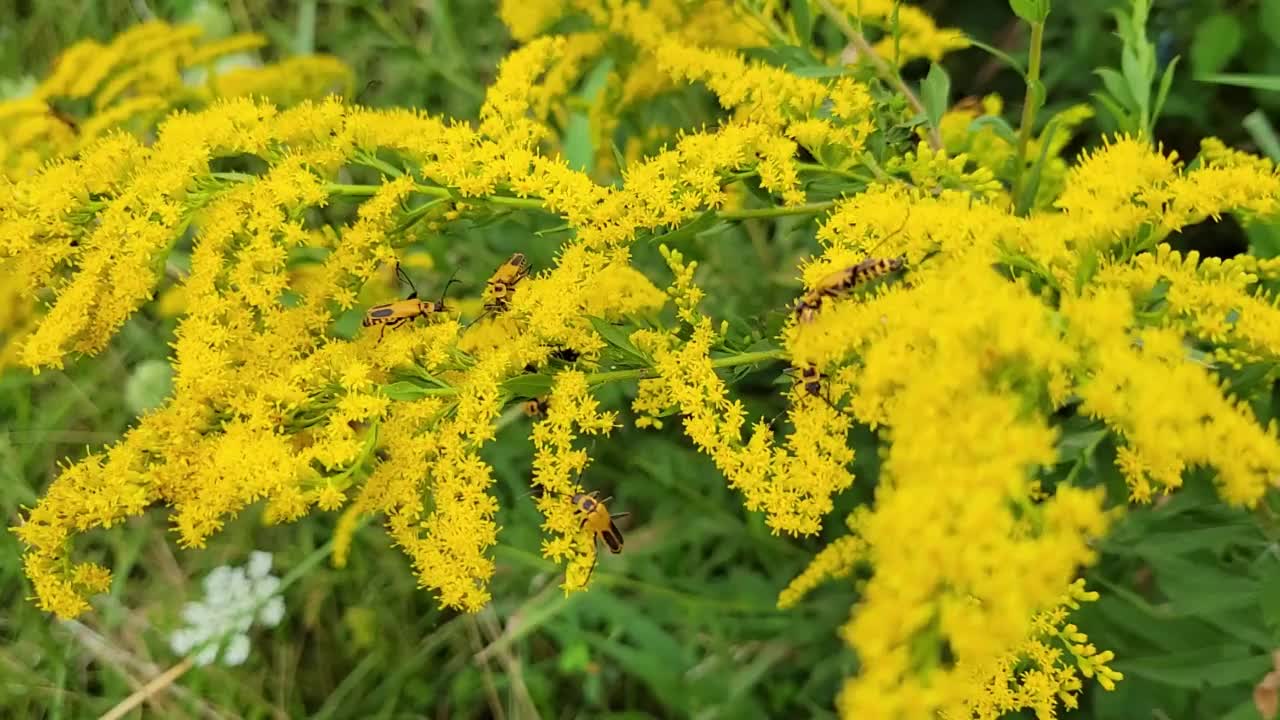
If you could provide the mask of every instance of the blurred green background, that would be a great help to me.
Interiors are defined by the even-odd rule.
[[[149,717],[433,717],[694,718],[832,717],[833,695],[857,663],[835,634],[850,612],[848,587],[826,586],[792,612],[775,610],[776,594],[827,541],[844,533],[839,517],[870,496],[876,477],[876,439],[865,428],[854,431],[856,487],[841,497],[823,538],[774,538],[670,422],[662,432],[623,430],[596,447],[584,483],[614,496],[615,511],[628,510],[626,553],[601,558],[592,591],[564,599],[556,569],[539,557],[539,518],[528,496],[529,420],[516,416],[484,453],[496,469],[502,531],[492,605],[477,617],[439,611],[377,527],[361,530],[345,570],[323,563],[335,517],[316,514],[290,526],[264,527],[255,511],[235,520],[202,551],[178,550],[159,511],[111,531],[94,533],[84,552],[116,569],[115,585],[79,623],[59,623],[31,606],[14,536],[0,532],[0,718],[95,718],[175,662],[166,640],[184,600],[197,598],[202,575],[217,564],[241,564],[255,548],[274,553],[277,574],[315,562],[286,595],[288,614],[280,627],[257,633],[250,661],[240,667],[195,669],[146,707]],[[1214,501],[1203,478],[1192,478],[1189,491],[1167,506],[1133,512],[1103,545],[1103,560],[1088,579],[1105,596],[1080,619],[1098,647],[1114,649],[1128,678],[1116,693],[1086,692],[1078,718],[1256,718],[1249,695],[1280,642],[1280,574],[1275,573],[1274,513],[1227,511]],[[336,54],[353,67],[366,104],[411,106],[473,120],[498,61],[513,44],[490,3],[449,0],[295,2],[158,0],[0,1],[0,96],[19,94],[45,73],[58,51],[80,38],[106,39],[139,19],[196,20],[216,34],[257,30],[271,37],[264,59],[314,51]],[[35,376],[16,369],[0,373],[0,507],[9,526],[57,473],[57,463],[109,443],[168,392],[167,350],[174,323],[145,310],[133,318],[103,355]],[[1280,149],[1265,117],[1278,108],[1280,1],[1222,2],[1157,2],[1148,31],[1165,57],[1183,57],[1157,138],[1189,159],[1205,134],[1275,157]],[[687,241],[713,314],[734,319],[745,334],[771,324],[794,291],[791,262],[815,249],[813,223],[786,220]],[[1094,68],[1119,64],[1112,0],[1055,2],[1044,63],[1050,110],[1088,101],[1102,87]],[[507,252],[525,248],[538,268],[552,263],[552,248],[521,245],[537,227],[508,219],[434,240],[433,252],[460,266],[472,293]],[[918,3],[937,18],[1017,57],[1025,55],[1025,33],[1002,0]],[[998,92],[1016,112],[1023,90],[1017,75],[975,48],[947,57],[955,98]],[[1276,228],[1242,230],[1230,220],[1186,233],[1183,242],[1214,254],[1277,253]],[[777,413],[774,384],[789,381],[776,366],[745,375],[737,387],[755,412]],[[759,279],[714,270],[746,263],[783,270]],[[1099,116],[1079,135],[1073,150],[1096,144],[1108,121]],[[628,387],[606,391],[605,404],[626,413]],[[1104,443],[1087,449],[1106,475],[1113,450]],[[1215,73],[1247,76],[1227,84],[1194,79]],[[638,251],[640,262],[659,268],[651,248]],[[928,68],[912,65],[906,74],[918,80]]]

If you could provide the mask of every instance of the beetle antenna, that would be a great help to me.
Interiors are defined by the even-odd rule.
[[[442,291],[439,303],[443,307],[445,297],[450,286],[456,282],[460,282],[455,278],[459,268],[455,267]]]
[[[417,297],[418,293],[416,286],[408,275],[403,270],[399,261],[398,260],[395,266],[397,275],[410,285],[412,292],[408,299],[413,299]]]
[[[489,314],[490,310],[485,310],[479,315],[467,324],[463,326],[462,332],[466,332],[466,330],[483,318]]]
[[[871,254],[888,240],[902,232],[908,224],[911,214],[911,210],[912,206],[908,205],[906,211],[903,222],[897,229],[881,238],[878,242],[866,251],[867,257],[871,257]]]

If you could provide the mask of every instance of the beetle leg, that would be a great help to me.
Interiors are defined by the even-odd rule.
[[[598,548],[598,538],[593,541],[593,559],[586,578],[583,583],[584,587],[585,587],[594,573],[594,569],[599,559]]]
[[[381,327],[378,339],[375,344],[376,345],[380,343],[386,330],[387,324],[383,323]]]

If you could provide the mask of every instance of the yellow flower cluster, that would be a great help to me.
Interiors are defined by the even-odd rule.
[[[1106,666],[1114,657],[1110,651],[1099,651],[1088,642],[1088,636],[1066,620],[1069,611],[1079,608],[1081,602],[1092,602],[1098,598],[1098,593],[1086,590],[1082,580],[1076,580],[1055,606],[1036,615],[1032,622],[1033,632],[1022,645],[986,664],[958,668],[970,687],[963,700],[940,712],[943,718],[995,720],[1022,709],[1033,711],[1037,718],[1056,718],[1058,704],[1070,710],[1078,708],[1082,683],[1076,672],[1087,678],[1096,677],[1103,688],[1111,691],[1124,676]]]
[[[568,501],[573,495],[585,492],[578,480],[590,461],[586,450],[574,448],[573,442],[578,433],[606,434],[615,426],[616,414],[600,411],[583,374],[575,371],[566,371],[558,374],[548,401],[547,416],[533,427],[532,436],[535,449],[532,481],[543,491],[537,505],[545,517],[543,528],[553,536],[543,542],[543,554],[550,560],[568,563],[563,586],[566,592],[583,589],[596,559],[595,535],[581,527],[581,518]]]
[[[1002,135],[991,122],[1000,119],[1004,108],[1003,101],[999,96],[991,95],[972,103],[961,103],[944,114],[939,127],[945,151],[953,157],[964,157],[977,167],[972,171],[985,170],[1011,186],[1018,171],[1027,171],[1029,167],[1017,168],[1017,140],[1010,134]],[[1062,191],[1068,164],[1060,155],[1081,125],[1093,116],[1092,107],[1082,104],[1063,109],[1051,121],[1053,130],[1050,134],[1048,124],[1038,137],[1030,137],[1026,159],[1028,165],[1043,156],[1045,161],[1039,166],[1039,185],[1031,207],[1048,208]]]
[[[896,61],[900,66],[921,57],[937,61],[948,52],[969,47],[969,41],[962,31],[948,28],[939,28],[931,17],[918,7],[895,0],[836,0],[833,4],[859,20],[880,29],[882,36],[873,47],[874,51],[883,58]]]
[[[289,522],[314,511],[339,511],[336,562],[348,562],[351,537],[363,518],[376,516],[442,605],[474,612],[488,602],[497,530],[492,468],[481,457],[509,403],[548,390],[546,417],[533,425],[532,479],[545,532],[543,555],[565,566],[565,592],[583,589],[595,559],[593,540],[570,501],[590,460],[580,437],[608,435],[618,418],[598,405],[593,388],[612,379],[639,379],[636,425],[657,426],[670,415],[777,534],[815,535],[853,478],[848,434],[855,420],[877,430],[886,445],[874,501],[849,517],[850,535],[828,546],[778,599],[789,608],[822,581],[862,571],[843,636],[861,662],[837,701],[843,718],[982,717],[1028,708],[1044,718],[1076,702],[1083,674],[1110,688],[1119,677],[1066,614],[1091,596],[1075,579],[1110,523],[1101,492],[1046,481],[1058,458],[1054,414],[1069,407],[1106,425],[1121,446],[1118,462],[1136,501],[1176,488],[1186,467],[1213,465],[1225,500],[1253,506],[1280,471],[1280,442],[1222,387],[1212,364],[1274,359],[1280,351],[1276,304],[1257,284],[1280,274],[1280,264],[1247,259],[1203,262],[1159,245],[1171,232],[1210,216],[1276,214],[1280,177],[1270,164],[1210,141],[1189,169],[1138,139],[1117,137],[1071,166],[1050,164],[1032,215],[1016,217],[1000,181],[1011,177],[1008,148],[946,125],[947,150],[902,148],[867,190],[829,203],[807,203],[799,152],[840,160],[816,170],[848,175],[875,127],[873,95],[857,80],[802,78],[735,53],[758,33],[728,2],[505,2],[501,12],[524,43],[503,61],[474,126],[407,111],[355,109],[334,98],[281,109],[266,101],[227,97],[200,111],[169,113],[151,142],[111,132],[24,176],[0,177],[0,278],[21,278],[22,295],[50,298],[43,318],[12,314],[25,327],[19,359],[36,370],[101,350],[128,316],[155,296],[169,250],[189,232],[192,268],[177,290],[186,306],[175,336],[173,396],[112,447],[65,468],[15,530],[28,547],[24,562],[41,608],[70,618],[110,582],[106,568],[74,560],[76,537],[163,504],[183,545],[201,547],[228,519],[260,502],[267,522]],[[782,331],[779,348],[730,351],[725,328],[704,312],[693,261],[663,246],[672,279],[665,294],[632,265],[631,244],[715,211],[728,222],[732,182],[752,176],[791,213],[820,214],[821,253],[801,266],[806,301]],[[507,308],[464,331],[453,309],[415,307],[416,322],[336,338],[332,324],[344,310],[397,298],[374,296],[416,222],[448,223],[497,208],[553,213],[572,231],[551,266],[520,281]],[[627,105],[649,92],[695,82],[713,92],[728,115],[721,124],[668,137],[663,149],[629,163],[620,184],[597,183],[553,153],[556,121],[578,77],[618,39],[638,56],[610,84]],[[788,393],[790,430],[779,438],[768,422],[751,423],[722,370],[784,359],[801,374]],[[935,57],[963,42],[906,5],[899,10],[898,58]],[[318,229],[306,217],[336,197],[361,198],[354,218]],[[678,323],[610,334],[598,324],[658,315],[670,301]],[[569,12],[586,17],[592,28],[566,37],[537,35]],[[200,59],[193,35],[174,30],[151,43]],[[594,373],[608,346],[626,346],[634,367]],[[854,287],[849,271],[870,258],[883,260],[881,278]],[[249,155],[262,160],[259,173],[218,172],[219,160]],[[267,93],[256,79],[227,76],[221,93]],[[895,3],[842,3],[883,22]],[[314,89],[343,74],[320,63],[302,84]],[[380,183],[350,185],[348,166],[380,170]],[[158,71],[137,70],[138,87],[176,87]],[[128,82],[109,95],[120,104],[147,96]],[[1058,136],[1039,140],[1051,158],[1063,147]],[[723,40],[706,39],[722,21]]]
[[[8,250],[0,247],[0,293],[13,293],[0,320],[0,368],[20,359],[19,345],[25,343],[24,362],[37,363],[65,351],[49,335],[27,342],[40,312],[36,291],[49,282],[50,275],[75,256],[96,270],[68,292],[63,312],[81,316],[84,327],[76,331],[75,349],[85,353],[98,350],[127,313],[148,295],[156,252],[167,251],[182,206],[200,202],[190,181],[200,174],[183,164],[181,146],[147,148],[127,135],[111,135],[120,129],[139,135],[152,132],[172,108],[204,106],[216,99],[254,95],[287,105],[341,90],[349,94],[353,75],[337,58],[322,55],[297,57],[255,68],[240,68],[218,74],[211,71],[221,57],[262,47],[267,40],[253,33],[200,43],[201,29],[154,21],[135,26],[105,45],[87,39],[60,54],[53,72],[27,97],[0,103],[0,220],[14,236]],[[107,194],[132,172],[154,174],[159,167],[170,167],[166,186],[136,187],[151,196],[118,203],[110,212],[123,214],[106,233],[92,233],[89,224],[100,208],[92,198]],[[83,313],[83,303],[100,301],[105,293],[112,301],[105,314]],[[42,241],[40,253],[15,258],[17,248],[36,237]],[[25,186],[23,198],[7,178],[40,178]],[[88,161],[69,166],[57,159],[77,152]]]
[[[1094,558],[1087,541],[1106,531],[1099,495],[1064,485],[1044,497],[1037,473],[1055,462],[1055,434],[1045,421],[1049,413],[1078,401],[1080,412],[1099,418],[1123,441],[1117,464],[1129,481],[1134,501],[1178,487],[1186,467],[1211,465],[1226,501],[1252,507],[1280,475],[1280,443],[1273,428],[1260,427],[1247,405],[1232,400],[1189,342],[1213,343],[1209,357],[1272,358],[1275,302],[1250,290],[1269,265],[1251,260],[1198,262],[1163,247],[1148,253],[1142,245],[1194,221],[1226,212],[1275,213],[1280,179],[1269,164],[1221,150],[1187,173],[1149,146],[1124,137],[1070,169],[1057,204],[1066,211],[1015,218],[1006,208],[946,190],[936,195],[893,187],[874,189],[840,204],[818,233],[827,250],[803,272],[810,289],[867,255],[906,258],[906,280],[823,303],[814,320],[793,323],[785,333],[793,363],[816,366],[836,387],[851,377],[847,409],[868,425],[883,426],[891,442],[874,508],[854,521],[855,535],[823,554],[779,599],[788,606],[825,577],[845,577],[857,563],[873,569],[845,634],[865,669],[847,684],[839,702],[848,717],[923,717],[938,712],[961,717],[993,717],[1020,706],[1050,713],[1056,694],[1069,707],[1080,685],[1045,648],[1036,613],[1048,612],[1077,569]],[[1043,672],[1017,690],[992,694],[981,711],[966,673],[1026,656]],[[1113,682],[1107,660],[1068,628],[1062,630],[1082,672]],[[1018,269],[1021,282],[1011,282],[992,267]]]
[[[111,130],[124,127],[141,133],[172,108],[206,104],[215,98],[255,94],[287,104],[341,90],[350,92],[351,72],[340,60],[326,56],[299,57],[259,68],[242,68],[218,75],[210,72],[220,58],[260,48],[268,41],[260,34],[243,34],[201,43],[202,29],[194,25],[171,25],[162,21],[151,21],[131,28],[104,45],[92,40],[81,41],[56,58],[53,72],[26,98],[0,102],[0,173],[20,177],[33,171],[46,160],[84,147]],[[212,76],[207,83],[201,75]]]

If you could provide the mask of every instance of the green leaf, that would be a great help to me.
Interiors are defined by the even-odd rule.
[[[840,77],[854,74],[853,66],[809,66],[791,69],[791,73],[799,77],[811,78],[818,79],[836,77]]]
[[[584,673],[587,669],[591,660],[590,649],[585,642],[578,641],[561,650],[557,659],[557,667],[561,673],[571,674]]]
[[[543,396],[550,391],[553,379],[551,376],[542,374],[525,374],[512,377],[502,383],[502,387],[505,392],[515,397],[534,398]]]
[[[1258,600],[1262,611],[1264,623],[1273,634],[1280,633],[1280,573],[1273,572],[1264,577],[1260,585]]]
[[[1048,152],[1059,123],[1059,117],[1055,116],[1049,122],[1041,136],[1039,156],[1031,168],[1024,184],[1017,202],[1017,210],[1019,215],[1023,215],[1033,207],[1035,202],[1044,167],[1048,159]]]
[[[1259,18],[1258,27],[1270,40],[1273,46],[1280,46],[1280,0],[1261,0],[1259,7]]]
[[[1196,690],[1208,687],[1225,687],[1240,683],[1255,682],[1271,668],[1272,660],[1269,653],[1255,653],[1244,644],[1229,644],[1192,651],[1138,659],[1118,660],[1113,663],[1115,669],[1127,674],[1131,673],[1168,685]]]
[[[1198,75],[1216,73],[1225,67],[1241,49],[1244,39],[1244,30],[1240,21],[1235,15],[1224,12],[1209,16],[1199,24],[1192,39],[1189,51],[1193,71]]]
[[[1233,545],[1261,545],[1261,539],[1256,526],[1246,523],[1232,525],[1185,528],[1164,532],[1147,532],[1124,548],[1108,546],[1108,551],[1123,554],[1149,555],[1153,554],[1182,555],[1198,551],[1209,551],[1216,554]]]
[[[708,210],[692,221],[685,223],[678,228],[664,234],[654,236],[649,239],[653,242],[660,242],[670,244],[691,239],[716,224],[718,218],[714,210]],[[744,181],[744,185],[750,189],[752,183]],[[771,197],[767,203],[772,204]]]
[[[803,47],[809,48],[812,34],[812,16],[809,0],[791,0],[790,5],[796,34]]]
[[[413,401],[433,394],[429,389],[412,382],[406,381],[399,381],[380,387],[381,394],[395,401]]]
[[[1249,132],[1250,136],[1262,151],[1275,162],[1280,163],[1280,140],[1265,114],[1260,110],[1255,110],[1242,119],[1242,126]]]
[[[1018,61],[1010,55],[1002,50],[972,37],[967,37],[968,41],[972,46],[982,50],[1001,60],[1007,65],[1018,73],[1025,81],[1026,75],[1026,71]]]
[[[1121,67],[1126,86],[1134,100],[1134,109],[1142,113],[1149,112],[1151,83],[1154,78],[1154,69],[1141,61],[1132,47],[1124,47],[1121,54]]]
[[[1159,117],[1162,111],[1166,101],[1180,56],[1175,56],[1166,67],[1162,75],[1154,107],[1152,109],[1150,119],[1152,126]]]
[[[646,356],[633,345],[629,339],[629,332],[622,327],[613,324],[604,319],[596,317],[588,317],[594,330],[609,344],[638,359],[645,360]]]
[[[1201,559],[1193,560],[1168,553],[1152,545],[1141,554],[1147,558],[1155,572],[1158,585],[1169,598],[1172,606],[1182,614],[1203,614],[1253,606],[1257,602],[1259,583],[1255,580],[1226,572]]]
[[[1017,134],[1013,127],[1001,116],[988,116],[976,117],[969,125],[968,132],[972,134],[984,128],[989,127],[1002,139],[1006,141],[1010,146],[1016,146],[1017,142]]]
[[[1237,86],[1269,91],[1280,91],[1280,74],[1271,75],[1249,74],[1214,74],[1195,77],[1196,81]]]
[[[625,157],[619,148],[616,143],[611,143],[611,148],[617,168],[617,172],[620,176],[624,176],[627,165]]]
[[[1120,73],[1111,68],[1097,68],[1094,73],[1100,76],[1107,91],[1114,100],[1127,111],[1134,111],[1137,107],[1137,103],[1124,78]]]
[[[140,414],[157,407],[164,403],[172,388],[173,371],[168,362],[163,360],[149,360],[137,366],[126,381],[124,391],[126,403],[133,413]]]
[[[1249,239],[1249,253],[1259,258],[1267,259],[1280,256],[1280,224],[1274,223],[1258,223],[1249,223],[1245,228]]]
[[[1099,267],[1099,255],[1096,249],[1090,247],[1083,255],[1075,276],[1075,287],[1077,294],[1082,294],[1084,289],[1088,284]]]
[[[1094,99],[1110,114],[1117,125],[1122,130],[1132,129],[1132,118],[1120,104],[1110,96],[1105,93],[1096,92],[1091,94]]]
[[[565,159],[572,168],[589,173],[593,170],[596,156],[593,134],[587,110],[595,99],[604,89],[613,66],[613,59],[606,57],[595,65],[584,80],[582,89],[575,97],[579,102],[575,105],[580,108],[570,113],[563,138],[563,151]]]
[[[937,63],[932,63],[928,74],[921,86],[921,100],[930,125],[935,128],[939,128],[941,118],[948,107],[951,83],[949,76],[943,68]]]
[[[1030,23],[1036,23],[1043,22],[1047,16],[1050,4],[1048,0],[1010,0],[1010,6],[1014,13],[1020,18]]]

